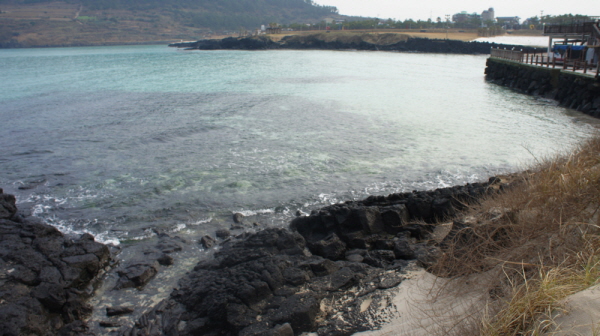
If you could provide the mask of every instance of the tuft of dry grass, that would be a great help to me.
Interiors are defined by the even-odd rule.
[[[544,161],[534,168],[519,175],[517,183],[506,191],[484,201],[465,214],[464,224],[443,247],[443,255],[430,271],[439,276],[457,278],[485,272],[490,280],[484,283],[489,294],[487,314],[471,334],[490,335],[538,335],[548,330],[552,325],[552,313],[560,307],[559,302],[567,296],[597,283],[600,278],[600,227],[598,223],[600,204],[600,136],[596,136],[569,154]]]

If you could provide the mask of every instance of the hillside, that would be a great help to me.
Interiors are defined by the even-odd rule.
[[[259,27],[274,22],[285,24],[296,22],[318,22],[326,18],[340,18],[335,7],[314,5],[311,0],[169,0],[165,1],[151,0],[75,0],[57,1],[35,0],[0,0],[0,47],[68,46],[166,42],[181,40],[196,40],[216,33],[238,35],[240,31],[253,30]]]

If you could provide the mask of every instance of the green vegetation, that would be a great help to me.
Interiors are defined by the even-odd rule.
[[[82,5],[85,12],[104,11],[141,11],[158,13],[171,17],[186,26],[208,28],[215,30],[222,29],[237,30],[242,26],[248,29],[253,29],[268,22],[277,22],[287,24],[297,21],[313,22],[338,13],[336,7],[316,5],[309,0],[64,0],[69,4]],[[0,5],[7,4],[37,4],[53,2],[49,0],[0,0]],[[89,16],[84,16],[84,20],[89,20]]]
[[[554,16],[550,15],[541,16],[541,18],[537,16],[532,17],[527,19],[525,24],[534,25],[535,29],[543,29],[543,24],[569,24],[581,22],[592,21],[592,20],[589,16],[585,15],[575,14],[577,15],[569,14],[568,14]],[[525,26],[521,28],[526,28]]]
[[[461,22],[446,21],[439,17],[434,20],[430,19],[426,20],[417,20],[409,19],[402,21],[389,19],[385,20],[376,18],[357,18],[347,19],[342,22],[333,23],[329,25],[331,29],[361,30],[372,29],[443,29],[447,28],[452,29],[481,29],[484,35],[495,35],[503,32],[501,23],[490,21],[482,22],[481,16],[471,16],[468,20]],[[539,30],[543,29],[543,24],[568,24],[578,22],[583,22],[592,20],[589,16],[576,14],[566,14],[557,16],[547,15],[542,17],[541,19],[536,16],[523,20],[522,24],[514,27],[516,29],[531,29],[530,25]],[[295,30],[312,30],[327,26],[324,20],[316,23],[308,24],[302,24],[296,23],[284,25],[285,28],[291,28]]]
[[[0,26],[0,47],[90,45],[144,43],[166,43],[181,40],[196,40],[216,35],[236,35],[241,32],[250,32],[270,23],[289,24],[295,22],[318,22],[328,18],[341,18],[335,7],[315,5],[311,0],[68,0],[61,1],[41,0],[0,0],[0,6],[3,10]],[[19,32],[20,36],[14,36],[8,32]],[[26,20],[33,25],[22,25]]]

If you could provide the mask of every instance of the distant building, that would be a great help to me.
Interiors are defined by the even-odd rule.
[[[282,28],[280,27],[267,27],[266,30],[266,34],[281,34],[282,30]]]
[[[520,28],[520,19],[517,15],[513,17],[497,17],[496,19],[498,23],[502,25],[505,29],[516,29]]]
[[[494,21],[495,19],[495,15],[494,8],[491,8],[491,6],[488,10],[484,10],[481,15],[481,17],[482,21],[486,22],[487,21]]]

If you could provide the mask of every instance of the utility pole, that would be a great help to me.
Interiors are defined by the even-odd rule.
[[[446,23],[446,38],[448,41],[448,33],[449,25],[450,15],[448,14],[445,15]]]

